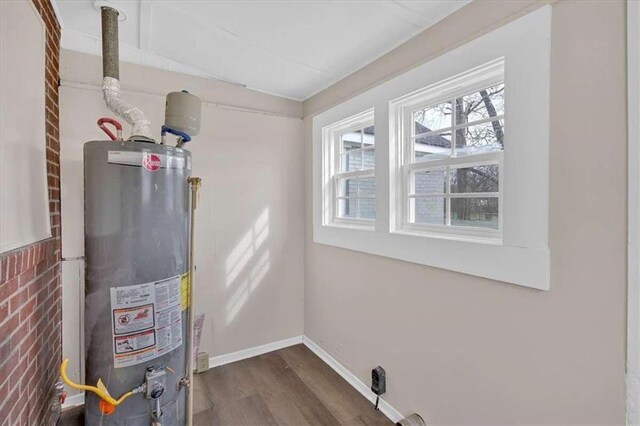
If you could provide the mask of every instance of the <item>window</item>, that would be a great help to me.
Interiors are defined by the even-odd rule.
[[[327,127],[324,132],[325,140],[324,142],[328,155],[326,156],[331,177],[331,201],[328,214],[328,223],[338,225],[373,226],[376,215],[375,204],[375,131],[373,123],[373,111],[368,111]]]
[[[399,183],[397,207],[400,213],[397,227],[401,230],[421,234],[450,234],[499,240],[502,232],[501,221],[502,202],[501,185],[505,129],[504,116],[505,93],[503,60],[498,60],[457,77],[452,78],[391,102],[399,144]]]
[[[545,6],[362,92],[314,115],[312,119],[312,205],[314,242],[459,272],[538,289],[550,289],[550,269],[548,239],[549,185],[550,47],[551,7]],[[375,155],[375,169],[363,159],[369,146]],[[367,129],[375,122],[375,144],[366,142]],[[375,215],[367,216],[366,202],[375,207]]]

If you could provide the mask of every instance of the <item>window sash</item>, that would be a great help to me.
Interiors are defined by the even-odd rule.
[[[398,231],[413,234],[454,235],[463,237],[485,238],[489,242],[501,242],[503,228],[503,150],[499,150],[456,157],[456,130],[495,121],[504,120],[504,114],[464,123],[456,124],[456,107],[452,108],[449,126],[428,132],[415,134],[414,113],[445,102],[450,102],[453,107],[457,99],[491,86],[504,83],[504,75],[500,73],[491,75],[472,84],[467,84],[452,90],[440,89],[439,93],[431,89],[413,94],[398,109],[398,115],[391,116],[400,130],[399,183],[399,197],[395,208],[400,210]],[[498,229],[478,227],[451,225],[451,199],[460,198],[484,198],[482,197],[498,198]],[[450,193],[450,169],[473,167],[487,165],[498,165],[498,192]],[[411,199],[442,198],[446,201],[446,225],[411,223]],[[419,161],[415,161],[415,138],[444,133],[451,132],[451,145],[449,157],[423,158]],[[445,192],[437,194],[410,194],[411,173],[439,170],[445,170]]]
[[[372,170],[376,167],[369,167],[365,168],[364,161],[364,151],[375,151],[375,145],[371,145],[364,148],[359,148],[352,150],[348,151],[344,151],[336,150],[334,158],[335,170],[337,171],[333,174],[342,173],[352,173],[352,171],[346,172],[341,172],[343,169],[343,160],[347,154],[352,155],[356,154],[361,153],[360,162],[360,169],[355,171],[356,172],[370,170]],[[341,140],[338,141],[341,143]]]
[[[456,109],[452,108],[451,121],[451,126],[436,130],[419,134],[415,134],[415,126],[413,118],[414,112],[433,106],[433,102],[427,102],[421,106],[409,109],[403,114],[402,120],[404,121],[403,126],[405,129],[404,135],[406,135],[403,142],[405,154],[403,160],[403,164],[418,163],[415,158],[415,139],[421,137],[439,134],[446,132],[451,132],[451,140],[450,157],[456,157],[457,153],[457,130],[491,122],[496,121],[504,120],[504,113],[497,116],[456,125]],[[461,95],[448,100],[455,105],[455,100],[465,95]],[[418,162],[423,162],[434,161],[426,159]],[[502,150],[495,150],[494,152],[502,152]]]
[[[365,169],[367,170],[362,170],[347,172],[335,173],[332,179],[333,207],[332,222],[345,224],[352,223],[366,223],[375,224],[375,219],[362,218],[358,217],[360,212],[359,200],[364,199],[375,200],[375,195],[369,196],[364,196],[360,195],[359,185],[355,195],[340,196],[339,185],[340,181],[346,179],[375,178],[374,169]],[[340,200],[356,200],[356,217],[343,217],[339,216],[339,204]]]
[[[366,136],[363,130],[374,125],[373,110],[371,109],[323,129],[323,140],[328,153],[325,158],[328,163],[324,166],[328,174],[327,186],[325,187],[327,192],[327,213],[323,213],[325,225],[334,225],[371,230],[375,228],[376,219],[339,217],[339,200],[356,199],[356,209],[359,209],[359,200],[366,199],[375,200],[375,194],[372,196],[368,195],[340,196],[338,185],[341,179],[366,178],[375,178],[375,165],[365,168],[365,152],[375,152],[375,134],[374,143],[370,145],[366,144]],[[347,153],[351,155],[360,155],[360,169],[343,172],[343,162]],[[343,135],[360,131],[360,141],[354,145],[355,149],[344,151]]]
[[[429,234],[453,234],[462,236],[485,237],[496,240],[502,235],[503,207],[502,183],[503,179],[503,151],[498,151],[489,153],[460,157],[452,157],[428,162],[412,163],[402,166],[402,199],[401,230]],[[464,198],[498,198],[498,229],[476,226],[460,226],[451,224],[451,199],[461,199]],[[451,193],[450,171],[455,169],[483,166],[498,165],[498,192]],[[443,198],[446,204],[445,213],[445,225],[416,223],[411,221],[411,199],[428,199],[430,198]],[[418,194],[410,193],[411,175],[420,172],[438,171],[445,170],[445,191],[440,193]]]

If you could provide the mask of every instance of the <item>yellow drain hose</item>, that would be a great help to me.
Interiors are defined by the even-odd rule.
[[[108,403],[114,406],[121,404],[124,400],[133,394],[133,391],[126,392],[116,401],[108,392],[106,388],[99,378],[97,386],[93,386],[78,384],[71,381],[67,376],[66,371],[69,360],[65,358],[60,367],[60,375],[62,379],[69,387],[80,390],[89,391],[94,393]]]

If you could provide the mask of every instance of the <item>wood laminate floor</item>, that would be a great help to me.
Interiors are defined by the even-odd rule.
[[[380,412],[375,410],[372,404],[352,387],[333,370],[305,346],[300,344],[245,360],[218,367],[194,376],[194,426],[213,425],[392,425],[393,423]]]

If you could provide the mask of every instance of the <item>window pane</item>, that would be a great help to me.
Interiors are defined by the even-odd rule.
[[[362,151],[363,165],[363,169],[371,169],[375,167],[375,151],[372,147],[372,149],[366,149]]]
[[[418,224],[427,224],[446,225],[446,205],[445,198],[441,197],[434,197],[432,198],[411,198],[410,202],[411,222]]]
[[[350,132],[342,135],[342,152],[346,152],[355,149],[361,148],[361,130]]]
[[[429,194],[444,194],[446,190],[445,171],[443,170],[432,170],[434,171],[417,172],[413,174],[411,193],[420,195]]]
[[[358,218],[367,219],[375,219],[375,198],[358,198],[359,207],[358,214]]]
[[[465,96],[456,100],[456,124],[461,124],[480,120],[504,114],[504,84],[500,84]]]
[[[438,134],[437,133],[418,137],[414,141],[415,160],[416,162],[425,161],[451,156],[451,132],[450,131]]]
[[[498,197],[487,197],[485,198],[451,198],[451,226],[467,226],[498,229]]]
[[[419,110],[413,113],[414,131],[414,135],[417,135],[453,126],[451,117],[452,111],[451,106],[451,102],[446,102],[434,106]]]
[[[338,197],[346,197],[357,196],[357,178],[349,178],[347,179],[338,179]]]
[[[343,218],[356,218],[356,211],[357,199],[353,198],[354,199],[338,199],[338,217]]]
[[[456,130],[456,155],[461,156],[493,151],[503,151],[504,128],[504,124],[503,120],[493,122],[489,122],[477,125],[474,125]]]
[[[375,135],[374,126],[369,126],[371,127],[366,127],[363,131],[363,143],[364,143],[363,147],[372,146],[374,145],[375,141]]]
[[[496,192],[499,190],[499,184],[498,165],[484,165],[475,167],[452,169],[450,172],[450,188],[452,193]]]
[[[342,172],[346,172],[350,171],[361,170],[362,166],[362,150],[357,150],[359,151],[342,154]]]
[[[359,180],[359,197],[375,197],[375,177],[360,177]]]

